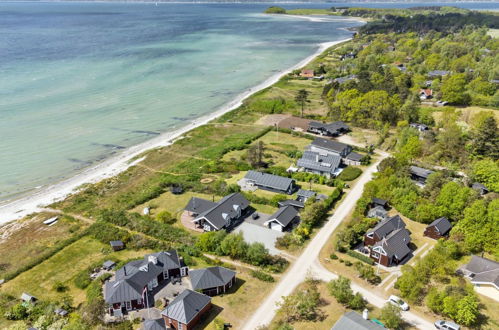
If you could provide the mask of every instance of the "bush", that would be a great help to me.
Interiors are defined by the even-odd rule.
[[[338,258],[338,256],[337,255],[333,253],[333,254],[330,255],[330,259],[335,260],[339,259]]]
[[[347,266],[351,266],[352,264],[353,263],[348,260],[345,260],[344,264]]]
[[[276,6],[271,6],[265,10],[265,13],[270,14],[286,14],[286,10],[284,8]]]
[[[351,250],[347,250],[346,253],[348,255],[366,263],[370,265],[374,265],[374,261],[370,258],[369,257],[355,251]]]
[[[74,285],[78,288],[80,289],[84,289],[88,287],[92,280],[91,281],[90,275],[87,269],[85,269],[77,274],[73,281]]]
[[[176,219],[176,218],[171,215],[168,211],[165,210],[160,212],[156,215],[156,218],[159,222],[167,224],[171,224],[175,223]]]
[[[269,282],[273,282],[275,281],[273,276],[264,272],[257,270],[253,270],[252,272],[251,270],[251,275],[256,278],[262,281]]]
[[[69,288],[60,281],[56,281],[52,287],[54,291],[59,292],[64,292]]]
[[[338,179],[342,180],[343,181],[351,181],[355,179],[361,175],[362,174],[362,170],[356,167],[350,166],[348,166],[342,171],[338,177]]]

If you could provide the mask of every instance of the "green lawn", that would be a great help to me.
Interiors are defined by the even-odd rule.
[[[43,213],[36,216],[31,219],[27,218],[1,227],[0,232],[7,234],[0,241],[0,279],[8,273],[12,273],[48,252],[56,246],[73,235],[76,235],[86,227],[86,224],[74,219],[66,217],[60,217],[59,221],[54,225],[50,226],[44,225],[43,221],[54,215]]]
[[[499,38],[499,29],[489,29],[487,33],[489,35],[494,38]]]
[[[110,248],[106,245],[89,237],[84,237],[70,245],[47,260],[41,263],[30,270],[23,273],[2,286],[2,291],[18,298],[23,292],[27,292],[41,299],[56,299],[62,294],[70,294],[74,299],[75,304],[85,301],[85,292],[75,287],[73,283],[73,279],[81,270],[85,269],[95,262],[108,257],[115,257],[121,260],[142,256],[150,251],[143,250],[143,251],[124,250],[117,252],[111,252]],[[57,293],[53,288],[54,284],[59,281],[68,286],[68,291],[63,293]]]

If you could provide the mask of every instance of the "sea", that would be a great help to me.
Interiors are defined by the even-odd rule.
[[[0,2],[0,201],[6,202],[72,176],[139,143],[189,124],[195,119],[215,111],[244,91],[273,75],[295,64],[315,51],[319,43],[344,39],[353,35],[349,29],[363,24],[351,19],[332,17],[317,19],[261,14],[270,4],[193,4],[140,2]],[[323,8],[350,5],[346,3],[302,4],[279,4],[286,8]],[[464,8],[498,9],[499,3],[453,3]],[[362,3],[363,7],[406,7],[424,4]]]

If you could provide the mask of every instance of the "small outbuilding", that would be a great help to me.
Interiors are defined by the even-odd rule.
[[[62,317],[64,317],[68,315],[68,311],[65,311],[67,310],[60,308],[58,308],[54,310],[54,313]]]
[[[298,212],[296,208],[288,205],[280,208],[279,210],[269,217],[269,219],[263,224],[271,229],[282,232],[291,228],[293,223],[295,219],[297,219]]]
[[[278,205],[279,207],[292,206],[296,208],[304,208],[304,203],[299,201],[293,200],[286,200],[278,202]]]
[[[479,195],[484,195],[488,193],[489,192],[488,188],[484,185],[478,182],[476,182],[472,184],[472,189],[473,189],[481,194]]]
[[[434,173],[433,171],[423,168],[415,166],[410,166],[409,170],[411,177],[411,179],[422,185],[424,185],[425,184],[427,179],[430,175]]]
[[[161,318],[162,319],[155,319],[145,320],[142,324],[141,330],[166,330],[166,327],[165,320]]]
[[[300,189],[299,189],[297,193],[297,198],[296,200],[301,202],[305,202],[310,198],[314,197],[316,194],[316,192],[310,190]]]
[[[112,270],[115,266],[116,264],[115,262],[111,260],[108,260],[104,262],[102,266],[103,269],[108,271]]]
[[[22,293],[21,298],[21,300],[25,302],[31,303],[35,304],[38,299],[35,297],[27,293]]]
[[[386,210],[387,209],[389,208],[388,201],[386,201],[386,200],[374,197],[373,199],[372,197],[372,206],[375,207],[373,208],[380,207]]]
[[[120,240],[116,240],[114,241],[110,241],[110,244],[111,248],[115,251],[119,251],[124,249],[124,243]]]
[[[376,207],[370,209],[368,212],[367,216],[370,218],[378,218],[382,220],[386,218],[388,213],[386,209],[380,206],[376,206]]]
[[[314,78],[315,74],[314,70],[308,69],[302,69],[300,73],[300,77],[307,78]]]
[[[435,220],[429,225],[426,228],[423,235],[434,239],[440,239],[440,238],[448,236],[449,233],[452,227],[451,223],[449,221],[446,217],[442,217]]]
[[[193,329],[197,325],[204,314],[208,312],[211,307],[211,297],[188,289],[185,290],[179,295],[161,312],[166,324],[166,328],[189,330]]]
[[[211,267],[200,269],[191,270],[189,274],[191,281],[193,289],[202,293],[209,296],[214,296],[226,292],[235,284],[236,280],[236,272],[224,267],[216,266],[215,267]]]

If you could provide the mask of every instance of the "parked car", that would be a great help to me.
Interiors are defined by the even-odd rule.
[[[409,310],[409,305],[400,298],[394,295],[392,295],[388,298],[388,302],[400,308],[404,311],[405,311]]]
[[[459,330],[460,328],[460,326],[450,321],[441,320],[437,320],[434,324],[436,329],[440,329]]]
[[[256,212],[255,211],[252,215],[252,219],[255,220],[259,218],[259,214]]]

